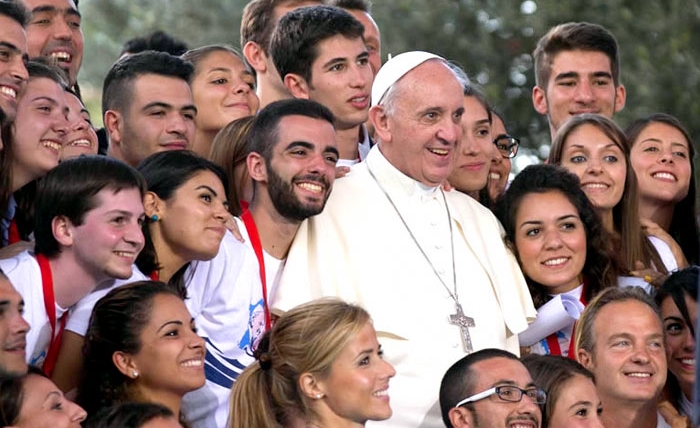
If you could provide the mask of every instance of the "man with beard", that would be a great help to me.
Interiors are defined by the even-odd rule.
[[[448,369],[442,380],[440,388],[440,403],[443,421],[447,428],[500,428],[517,426],[519,427],[540,428],[542,416],[540,406],[546,402],[546,391],[536,387],[526,366],[514,354],[498,349],[483,349],[459,360]]]
[[[321,212],[330,193],[335,176],[335,168],[338,157],[332,114],[327,108],[311,100],[290,99],[271,103],[260,111],[252,123],[248,143],[247,167],[254,184],[254,192],[249,206],[236,221],[245,239],[244,245],[227,233],[215,259],[197,264],[187,286],[189,298],[186,303],[197,324],[199,334],[206,340],[207,351],[205,359],[206,386],[184,396],[182,408],[188,422],[195,428],[225,427],[228,416],[228,402],[232,385],[244,368],[255,361],[253,354],[264,333],[271,325],[268,303],[274,294],[278,278],[291,243],[302,221]]]
[[[17,108],[17,97],[21,88],[28,78],[28,74],[25,64],[27,57],[27,41],[24,27],[27,21],[28,14],[21,4],[11,1],[1,0],[0,5],[0,53],[3,59],[0,63],[0,114],[3,119],[0,124],[14,120]],[[3,143],[0,139],[0,151]]]

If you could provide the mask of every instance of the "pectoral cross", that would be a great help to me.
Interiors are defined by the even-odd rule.
[[[462,308],[460,303],[455,302],[456,308],[456,313],[449,316],[449,320],[450,324],[458,326],[460,329],[463,341],[467,354],[473,353],[473,347],[468,327],[475,327],[475,323],[474,319],[465,315]]]

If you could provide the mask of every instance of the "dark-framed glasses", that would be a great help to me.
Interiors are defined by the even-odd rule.
[[[465,404],[478,401],[484,399],[493,395],[497,395],[502,400],[508,402],[521,402],[523,395],[527,395],[535,404],[545,404],[547,395],[543,389],[534,387],[526,389],[522,389],[518,387],[509,385],[503,385],[494,387],[466,398],[457,403],[454,407],[459,407]]]
[[[493,142],[502,156],[502,157],[507,158],[512,158],[516,156],[520,144],[520,140],[518,138],[505,134],[500,134],[495,138]]]

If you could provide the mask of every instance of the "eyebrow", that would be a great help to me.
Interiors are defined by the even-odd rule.
[[[582,405],[588,406],[592,406],[594,405],[593,403],[589,401],[582,400],[574,403],[568,408],[570,409]]]
[[[36,97],[31,99],[32,102],[43,101],[41,100],[47,101],[54,105],[58,105],[59,104],[57,100],[48,96],[42,95],[40,95]]]
[[[183,322],[178,320],[172,320],[164,323],[157,331],[158,332],[171,325],[183,326]]]
[[[668,316],[664,318],[663,319],[664,322],[668,320],[673,321],[681,321],[685,323],[685,321],[683,318],[676,316]]]
[[[214,189],[207,185],[199,185],[195,190],[205,189],[212,193],[214,196],[218,197],[218,194]]]
[[[73,15],[78,17],[82,17],[81,16],[80,12],[76,9],[72,7],[64,8],[65,9],[60,9],[54,6],[48,5],[43,5],[35,8],[31,10],[32,15],[39,13],[48,13],[57,14],[62,12],[66,14]]]
[[[557,223],[558,222],[569,219],[579,219],[580,217],[574,214],[567,214],[560,217],[556,218]],[[520,228],[527,225],[539,225],[544,223],[543,221],[539,220],[529,220],[531,221],[526,221],[521,224]]]
[[[616,143],[612,142],[604,146],[604,149],[612,148],[616,148],[619,150],[620,150],[619,146]],[[585,149],[585,145],[581,144],[572,143],[569,147],[581,149]]]
[[[22,51],[15,45],[9,42],[4,41],[0,41],[0,47],[4,47],[18,54],[22,54]]]
[[[490,125],[490,120],[489,122],[488,118],[484,118],[486,119],[477,120],[476,123],[476,125]]]
[[[345,57],[335,57],[337,58],[332,58],[332,59],[323,64],[322,68],[326,68],[332,65],[334,65],[340,63],[344,63],[348,62],[348,59]]]

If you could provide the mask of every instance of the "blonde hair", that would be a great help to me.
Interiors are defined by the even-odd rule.
[[[333,298],[324,298],[295,307],[283,315],[276,321],[272,330],[265,335],[255,353],[258,360],[246,368],[234,384],[231,395],[229,428],[241,428],[258,427],[262,428],[283,427],[296,417],[311,420],[318,417],[310,407],[311,401],[301,390],[299,380],[302,374],[309,373],[322,379],[330,373],[331,366],[345,347],[370,320],[369,314],[361,307]]]

